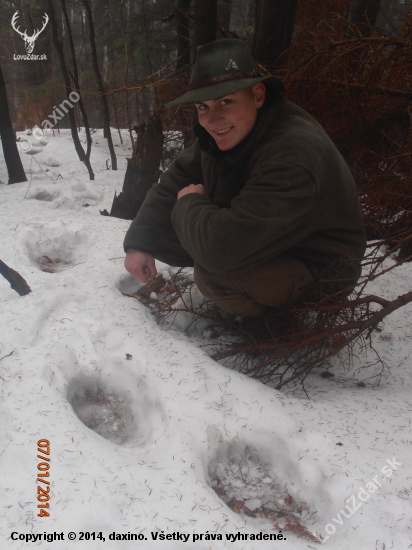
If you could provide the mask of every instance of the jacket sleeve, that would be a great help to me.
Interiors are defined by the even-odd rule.
[[[238,196],[233,199],[229,208],[220,208],[212,204],[200,194],[187,194],[177,201],[172,211],[172,223],[183,246],[196,261],[210,272],[225,274],[235,274],[244,269],[250,269],[273,258],[294,246],[316,231],[317,223],[317,186],[315,178],[310,171],[300,165],[278,159],[268,161],[254,170]]]
[[[182,266],[193,265],[193,261],[183,248],[176,234],[171,222],[171,213],[175,204],[179,190],[193,183],[203,183],[200,156],[200,149],[197,139],[194,144],[180,153],[168,170],[161,175],[158,183],[154,184],[147,194],[144,202],[126,234],[124,241],[125,253],[129,249],[134,249],[149,253],[156,258],[169,264]]]

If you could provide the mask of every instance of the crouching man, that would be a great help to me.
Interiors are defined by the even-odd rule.
[[[282,82],[278,78],[260,75],[247,45],[241,39],[218,40],[199,48],[188,91],[182,96],[168,104],[168,108],[183,104],[196,104],[199,123],[195,128],[197,138],[193,145],[184,150],[147,194],[145,201],[125,236],[126,269],[142,283],[156,276],[155,258],[170,265],[183,267],[194,266],[194,279],[201,293],[230,315],[261,316],[267,309],[296,302],[306,286],[338,257],[345,255],[354,258],[349,279],[355,283],[360,274],[359,262],[364,252],[357,250],[366,243],[357,191],[349,168],[324,130],[309,114],[284,98]]]

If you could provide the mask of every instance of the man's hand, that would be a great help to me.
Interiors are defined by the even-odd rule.
[[[201,184],[191,184],[189,185],[178,192],[177,199],[178,200],[183,196],[187,194],[194,193],[199,193],[205,195],[205,189],[203,185]]]
[[[156,276],[157,272],[155,265],[155,260],[153,256],[147,253],[132,249],[128,249],[124,264],[127,271],[133,275],[138,280],[143,283],[146,283],[147,281],[152,279]]]

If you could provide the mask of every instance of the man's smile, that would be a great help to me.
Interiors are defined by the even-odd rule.
[[[234,128],[234,126],[229,126],[231,127],[228,127],[222,130],[213,130],[213,132],[218,134],[219,135],[225,134],[230,131],[230,130]]]

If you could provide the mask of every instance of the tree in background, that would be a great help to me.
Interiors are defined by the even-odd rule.
[[[412,31],[412,16],[405,17],[402,24],[392,28],[390,33],[379,27],[365,27],[366,14],[358,24],[353,22],[355,3],[322,1],[322,17],[319,22],[319,3],[309,0],[307,4],[300,4],[296,22],[297,33],[288,53],[288,62],[277,74],[285,81],[288,98],[311,113],[324,127],[348,163],[358,186],[368,239],[402,239],[412,233],[412,168],[411,111],[412,83],[410,77],[412,54],[410,38]],[[401,258],[411,256],[404,249],[411,246],[409,240],[402,249]]]
[[[206,2],[203,0],[194,0],[194,35],[193,39],[194,47],[194,62],[197,54],[197,47],[202,46],[212,41],[216,40],[217,16],[217,0],[210,0]]]
[[[90,164],[90,158],[92,142],[89,123],[87,113],[80,92],[80,86],[78,66],[76,56],[75,48],[71,26],[71,25],[67,10],[65,0],[61,0],[61,6],[62,10],[69,43],[70,56],[73,70],[71,76],[76,90],[79,95],[78,105],[82,116],[86,135],[87,146],[86,157]]]
[[[0,47],[3,69],[7,76],[7,83],[13,93],[9,94],[10,110],[16,129],[40,125],[71,90],[81,93],[81,98],[68,115],[58,121],[55,128],[77,128],[73,135],[75,147],[79,150],[75,135],[83,125],[87,129],[87,118],[91,128],[85,155],[89,156],[92,133],[103,126],[106,134],[116,126],[121,137],[121,128],[127,129],[131,138],[131,150],[140,151],[144,149],[134,147],[135,132],[156,115],[160,120],[164,134],[163,167],[177,154],[181,146],[188,146],[193,138],[191,130],[194,120],[190,107],[182,107],[172,112],[165,112],[164,104],[185,90],[195,54],[195,46],[224,37],[237,37],[249,43],[259,63],[271,71],[281,73],[289,62],[299,64],[302,60],[301,42],[305,39],[312,48],[319,29],[328,35],[328,25],[346,20],[352,31],[366,39],[371,27],[361,27],[376,20],[372,38],[376,38],[382,28],[396,37],[402,33],[402,21],[410,5],[409,0],[307,0],[299,3],[295,0],[215,0],[208,2],[185,0],[128,0],[118,3],[105,0],[71,0],[66,4],[65,0],[49,0],[55,13],[57,38],[62,50],[51,47],[52,30],[50,22],[36,43],[38,54],[47,53],[48,61],[38,62],[13,61],[13,53],[24,53],[21,37],[11,28],[10,21],[17,8],[22,29],[26,28],[29,33],[38,28],[46,6],[39,0],[11,0],[0,5]],[[288,84],[288,97],[305,108],[316,109],[317,99],[308,107],[305,90],[294,81]],[[339,93],[334,99],[323,96],[315,115],[322,120],[326,98],[330,104],[336,121],[341,121],[341,97]],[[352,65],[347,64],[345,70],[356,76],[360,57],[352,52]],[[181,143],[170,151],[167,144],[178,137],[177,131],[183,132]],[[333,139],[344,136],[337,122],[331,132]],[[325,72],[311,75],[312,81],[316,82],[325,77]],[[94,43],[90,42],[90,22],[94,28]],[[63,58],[67,75],[63,77],[60,69]],[[351,147],[351,142],[345,138],[342,149]],[[391,44],[383,51],[388,52],[399,47]],[[373,141],[379,134],[372,132]],[[362,57],[365,64],[369,57]],[[358,120],[356,128],[362,127]]]
[[[181,81],[184,88],[188,82],[188,69],[190,63],[191,53],[190,30],[190,15],[189,11],[192,0],[177,0],[175,15],[176,23],[177,56],[176,69],[177,74],[182,70]],[[193,109],[184,105],[179,111],[179,118],[181,125],[183,134],[184,146],[187,147],[191,142],[193,138],[191,128],[191,124],[193,117]]]
[[[8,184],[23,182],[27,180],[21,161],[19,153],[17,148],[15,135],[10,116],[7,98],[6,87],[1,66],[0,64],[0,133],[2,144],[3,152],[9,176]]]
[[[218,21],[219,29],[222,35],[222,38],[229,38],[230,36],[228,31],[230,31],[231,14],[232,8],[232,0],[223,0],[218,8]]]
[[[48,0],[48,4],[49,14],[52,30],[53,43],[58,54],[61,72],[64,80],[66,97],[70,103],[70,93],[74,91],[71,84],[69,75],[65,59],[63,47],[62,43],[59,37],[60,33],[58,27],[54,9],[53,0]],[[90,162],[90,158],[86,155],[81,143],[78,135],[75,117],[73,109],[69,109],[68,114],[70,122],[71,133],[74,145],[80,161],[84,162],[88,170],[90,179],[94,180],[94,174]]]
[[[191,0],[177,0],[175,15],[176,23],[177,47],[177,57],[176,68],[178,71],[183,68],[188,66],[190,63],[190,24],[189,11]]]
[[[280,56],[291,44],[295,21],[295,17],[297,5],[297,0],[256,0],[255,23],[252,45],[252,52],[256,61],[261,64],[273,67]]]
[[[128,160],[127,168],[124,180],[122,192],[118,195],[115,193],[110,214],[111,215],[119,218],[132,220],[137,214],[145,199],[147,193],[153,184],[157,182],[161,172],[159,168],[162,156],[163,144],[164,139],[161,120],[159,116],[155,114],[147,124],[143,123],[137,128],[137,138],[134,149],[132,158]]]
[[[111,166],[112,170],[117,170],[117,161],[112,139],[110,128],[110,113],[106,95],[98,63],[93,15],[90,2],[87,0],[81,0],[84,6],[87,14],[87,19],[89,30],[89,37],[91,49],[93,69],[100,93],[100,96],[103,109],[103,123],[104,135],[107,139],[111,158]]]
[[[359,28],[363,34],[368,31],[371,27],[375,26],[380,9],[381,4],[381,0],[352,0],[350,10],[349,21],[359,26]]]

